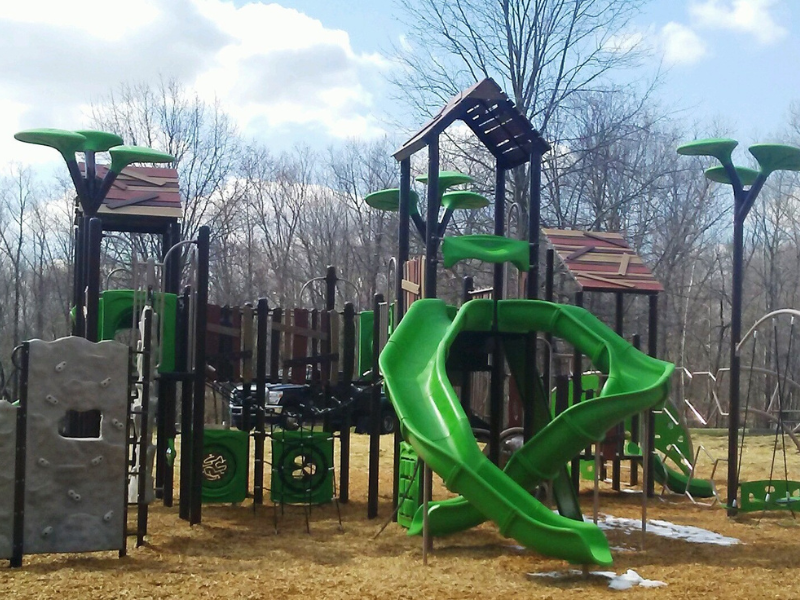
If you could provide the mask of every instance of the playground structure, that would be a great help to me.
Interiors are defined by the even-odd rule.
[[[733,223],[733,250],[730,369],[728,430],[728,456],[727,497],[726,508],[730,516],[735,516],[741,507],[739,473],[740,453],[739,449],[741,394],[741,368],[740,345],[742,338],[742,305],[744,270],[744,226],[747,216],[769,176],[775,171],[781,170],[800,171],[800,148],[781,144],[757,144],[750,146],[749,151],[759,165],[759,170],[733,165],[732,154],[739,142],[731,139],[705,139],[684,144],[677,149],[679,154],[691,156],[705,156],[715,158],[721,164],[706,169],[705,174],[708,179],[731,186],[734,198]],[[781,491],[789,500],[790,490],[785,489]],[[743,491],[748,496],[752,489]]]
[[[610,564],[611,558],[604,536],[592,525],[584,526],[573,482],[579,472],[577,462],[570,475],[565,464],[589,444],[604,440],[608,428],[644,410],[660,407],[666,399],[672,367],[646,357],[602,325],[578,307],[572,309],[538,301],[539,219],[541,156],[549,147],[492,80],[486,79],[453,98],[443,110],[394,154],[400,165],[400,188],[376,192],[365,199],[372,207],[399,211],[400,225],[397,273],[419,275],[419,283],[397,276],[394,315],[395,328],[380,356],[380,369],[400,419],[402,435],[423,461],[422,504],[410,527],[410,533],[423,533],[423,562],[428,558],[429,534],[443,534],[468,528],[490,517],[501,525],[501,532],[545,553],[579,563]],[[452,186],[469,182],[461,173],[439,172],[439,135],[456,120],[462,120],[496,159],[494,214],[494,235],[443,237],[453,210],[461,208],[453,199],[470,198],[465,207],[483,207],[488,203],[468,192],[445,191]],[[552,418],[548,399],[538,375],[536,330],[555,334],[575,345],[574,405]],[[435,298],[439,246],[447,268],[466,258],[494,263],[493,284],[487,299],[468,302],[456,313]],[[480,452],[465,409],[469,411],[469,396],[458,398],[449,381],[465,381],[462,372],[490,371],[488,458]],[[527,242],[505,238],[505,171],[531,162]],[[512,456],[502,473],[498,468],[504,419],[506,363],[510,366],[523,405],[523,447]],[[631,358],[630,367],[640,372],[611,374],[596,399],[582,397],[580,357],[584,352],[608,375],[614,348]],[[410,156],[427,147],[429,172],[416,180],[427,184],[427,213],[424,221],[419,214],[416,195],[410,188]],[[525,301],[502,300],[508,261],[527,274]],[[431,467],[443,477],[449,489],[465,496],[430,506]],[[550,479],[561,516],[554,516],[526,491]],[[408,227],[412,221],[426,248],[424,262],[409,261]],[[402,477],[405,496],[409,490],[407,466],[399,473],[399,435],[395,450],[395,500],[404,508],[406,497],[398,498],[398,482]],[[621,381],[639,376],[643,388],[628,387]],[[404,315],[409,294],[422,297]],[[605,397],[627,398],[615,405]],[[648,443],[638,457],[650,455]],[[611,284],[615,291],[633,286]],[[609,280],[589,274],[589,279]]]
[[[129,534],[144,544],[150,505],[157,499],[172,506],[176,437],[180,435],[179,516],[193,524],[201,523],[203,503],[239,503],[252,496],[254,510],[270,498],[277,532],[279,507],[301,505],[308,530],[311,506],[334,502],[341,528],[340,504],[349,500],[351,426],[357,414],[370,420],[367,517],[377,517],[381,420],[381,389],[384,384],[396,410],[393,503],[411,534],[423,533],[423,560],[431,548],[430,537],[464,530],[492,518],[503,534],[546,555],[581,564],[611,564],[610,544],[594,523],[584,523],[577,494],[580,473],[594,479],[596,520],[598,481],[610,460],[612,489],[621,489],[621,465],[630,463],[630,485],[643,485],[643,531],[654,481],[693,500],[716,495],[712,482],[694,477],[698,459],[678,412],[666,404],[673,366],[656,359],[659,284],[619,234],[544,230],[547,251],[544,301],[539,299],[541,159],[550,147],[490,78],[461,93],[394,154],[400,165],[400,188],[372,193],[364,200],[374,208],[399,212],[398,256],[394,264],[394,303],[377,294],[372,309],[359,315],[351,303],[336,311],[336,270],[309,282],[325,281],[325,310],[273,307],[263,298],[254,305],[219,307],[208,304],[209,230],[201,227],[195,240],[181,240],[177,173],[169,169],[127,166],[132,162],[169,162],[171,157],[151,150],[122,146],[120,138],[103,132],[38,130],[18,133],[18,140],[56,147],[65,158],[77,192],[73,337],[54,342],[28,341],[16,353],[20,382],[17,406],[0,401],[0,453],[15,457],[0,474],[0,556],[19,566],[25,553],[125,550]],[[452,188],[472,183],[466,174],[439,170],[439,136],[456,120],[464,121],[495,158],[494,235],[445,236],[454,211],[487,208],[490,200],[472,191]],[[131,257],[129,290],[101,289],[102,238],[116,231],[161,235],[159,258]],[[465,283],[464,304],[459,310],[436,298],[439,255],[447,269],[466,259],[493,264],[492,288],[475,291]],[[505,172],[530,162],[527,241],[506,238]],[[740,487],[741,501],[726,505],[740,510],[793,509],[800,487],[786,477],[783,484],[771,478]],[[628,293],[648,296],[648,354],[624,339],[624,302]],[[485,454],[476,441],[470,373],[489,374]],[[228,398],[211,425],[206,402],[212,388],[238,391],[241,399],[240,427],[231,430]],[[585,291],[615,294],[613,330],[583,308]],[[268,385],[288,383],[313,387],[315,402],[277,405]],[[428,171],[416,179],[427,187],[424,219],[411,186],[411,157],[425,147],[428,152]],[[556,256],[577,287],[573,306],[553,304]],[[521,273],[525,299],[504,299],[510,262]],[[434,470],[459,497],[433,504],[431,490]],[[778,431],[785,431],[782,400],[787,381],[784,370],[774,408]],[[530,493],[545,483],[556,500],[558,515]],[[425,257],[409,257],[411,223],[425,245]],[[45,478],[73,471],[81,471],[66,491]],[[44,355],[59,345],[69,349],[70,360],[55,363]],[[512,428],[519,441],[515,453],[502,456]],[[96,151],[111,155],[109,167],[94,163]],[[353,385],[365,375],[365,394],[353,396]],[[129,329],[130,347],[112,340]],[[135,529],[128,524],[128,507],[136,507]],[[50,491],[39,497],[34,489],[44,480]],[[751,207],[758,179],[743,199]],[[46,382],[48,369],[65,375]],[[251,446],[254,458],[252,483],[249,477]],[[83,366],[73,374],[69,367],[74,360]]]

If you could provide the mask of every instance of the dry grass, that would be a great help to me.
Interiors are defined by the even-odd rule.
[[[558,580],[528,580],[526,572],[568,569],[565,563],[515,549],[514,542],[501,537],[491,524],[437,542],[428,567],[422,566],[419,538],[409,538],[394,524],[375,540],[374,536],[390,514],[391,470],[390,438],[383,438],[380,518],[366,520],[367,437],[353,436],[351,502],[341,508],[345,532],[339,532],[334,506],[317,507],[311,514],[311,534],[306,534],[302,509],[289,507],[279,519],[279,534],[274,532],[272,507],[261,507],[254,513],[251,502],[240,506],[206,506],[202,525],[191,528],[177,518],[177,510],[153,506],[147,546],[130,549],[128,558],[118,559],[114,553],[26,557],[24,569],[4,571],[0,581],[0,598],[262,598],[312,597],[317,598],[496,598],[615,597],[620,593],[607,590],[605,582],[580,577]],[[647,516],[705,528],[740,539],[744,544],[728,547],[694,544],[647,535],[645,551],[638,549],[642,536],[611,532],[610,546],[627,549],[614,552],[616,572],[635,569],[644,577],[666,581],[669,587],[626,592],[633,597],[800,598],[800,588],[795,569],[800,562],[797,522],[787,513],[727,519],[723,510],[693,506],[683,497],[671,496],[666,500],[651,500]],[[773,438],[750,438],[745,454],[743,476],[759,479],[769,472]],[[621,517],[640,518],[641,495],[616,493],[603,489],[601,511]],[[725,456],[726,439],[696,436],[714,455]],[[794,451],[789,456],[790,475],[800,479],[800,459]],[[591,512],[591,493],[587,487],[583,496],[584,511]],[[779,452],[776,472],[782,473],[782,458]]]

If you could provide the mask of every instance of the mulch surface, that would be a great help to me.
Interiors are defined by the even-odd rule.
[[[607,581],[576,575],[559,579],[527,578],[529,572],[568,571],[571,566],[518,548],[515,542],[499,535],[495,526],[488,523],[468,532],[437,540],[427,568],[422,565],[421,538],[410,538],[393,523],[378,538],[374,537],[391,513],[391,438],[382,439],[379,519],[366,519],[368,437],[353,435],[351,501],[341,507],[342,531],[334,504],[314,508],[309,515],[310,534],[306,532],[305,511],[299,507],[286,507],[282,513],[269,505],[254,508],[250,500],[240,506],[214,505],[204,507],[203,523],[191,528],[177,517],[177,508],[152,505],[147,544],[139,549],[130,544],[127,557],[120,559],[115,553],[28,556],[22,569],[5,569],[0,577],[0,598],[347,598],[403,598],[414,599],[616,597],[624,593],[636,598],[799,598],[800,584],[796,569],[800,562],[800,528],[790,512],[759,514],[728,519],[723,509],[694,506],[686,497],[672,495],[648,501],[648,518],[701,527],[741,540],[741,544],[729,547],[691,543],[647,534],[642,551],[642,535],[613,530],[608,533],[618,574],[634,568],[643,578],[665,581],[668,587],[617,592],[607,589]],[[774,438],[766,436],[747,441],[742,478],[766,478],[770,468]],[[600,502],[601,512],[619,517],[641,518],[641,494],[615,493],[603,485]],[[702,443],[717,457],[725,456],[725,438],[697,436],[696,443]],[[800,457],[791,450],[787,456],[791,477],[800,478]],[[588,485],[581,496],[585,513],[592,513],[592,498]],[[776,473],[783,477],[783,458],[779,451]],[[716,477],[720,483],[726,474],[724,462]],[[710,473],[711,463],[705,459],[702,468]],[[446,492],[439,487],[435,495],[442,498]]]

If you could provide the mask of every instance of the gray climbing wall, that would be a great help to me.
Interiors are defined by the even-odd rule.
[[[76,337],[67,337],[52,342],[30,341],[27,416],[24,553],[80,552],[121,549],[124,543],[124,515],[127,480],[126,457],[126,428],[128,393],[128,347],[113,341],[95,343]],[[82,412],[99,409],[101,416],[99,438],[65,438],[58,431],[69,410]]]
[[[0,559],[11,559],[12,549],[14,490],[14,479],[16,440],[16,408],[4,400],[0,400]]]

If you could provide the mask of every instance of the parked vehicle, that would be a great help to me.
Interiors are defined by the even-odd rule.
[[[266,386],[266,401],[264,413],[265,424],[293,429],[299,427],[300,423],[318,421],[327,417],[334,428],[341,427],[345,411],[350,411],[351,424],[355,426],[356,433],[369,433],[372,386],[356,383],[352,384],[348,389],[333,389],[331,401],[326,404],[324,396],[319,386],[285,383],[273,384],[269,382]],[[243,386],[239,384],[220,391],[227,396],[232,426],[240,429],[244,429],[243,414]],[[382,390],[381,395],[381,434],[392,433],[395,428],[395,413],[392,405]],[[258,407],[255,402],[255,385],[251,383],[250,421],[249,425],[251,430],[255,427],[258,416]]]

